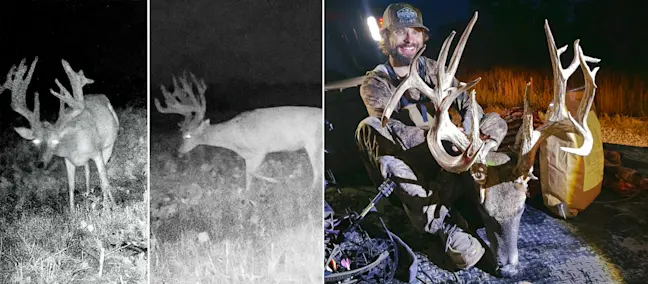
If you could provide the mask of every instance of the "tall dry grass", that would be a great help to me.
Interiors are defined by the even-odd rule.
[[[553,75],[551,70],[539,71],[517,68],[506,68],[498,67],[484,71],[468,71],[456,76],[461,80],[468,81],[477,77],[483,78],[476,86],[477,100],[481,105],[509,107],[522,106],[525,86],[529,78],[533,78],[533,91],[530,96],[531,106],[544,111],[553,98]],[[631,75],[619,74],[603,68],[596,74],[597,91],[595,101],[595,105],[598,111],[610,115],[620,115],[634,117],[648,117],[648,79],[639,75]],[[580,87],[584,85],[582,72],[579,68],[571,77],[568,82],[568,89]]]

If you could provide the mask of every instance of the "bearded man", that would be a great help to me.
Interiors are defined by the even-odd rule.
[[[428,123],[435,115],[435,108],[429,104],[430,100],[415,89],[411,89],[404,94],[384,129],[381,124],[381,117],[391,96],[398,85],[408,74],[410,62],[428,38],[429,29],[424,26],[420,10],[408,3],[396,3],[388,6],[384,12],[380,46],[383,53],[389,57],[388,61],[370,70],[360,88],[360,94],[368,112],[368,117],[361,121],[356,131],[356,142],[362,154],[365,166],[373,182],[376,186],[389,176],[399,185],[392,195],[403,207],[411,221],[418,230],[438,235],[445,244],[446,254],[458,269],[466,269],[475,265],[481,258],[485,251],[479,241],[472,235],[466,232],[467,226],[461,217],[450,218],[449,209],[458,196],[462,195],[466,188],[471,188],[472,178],[462,179],[460,175],[444,172],[431,155],[427,147],[426,138]],[[485,143],[495,144],[495,150],[502,141],[506,133],[507,123],[495,113],[484,114],[482,108],[477,104],[477,116],[480,120],[481,135],[485,138]],[[471,99],[465,91],[453,103],[453,108],[457,110],[462,119],[463,130],[469,134],[471,130]],[[420,55],[417,63],[420,77],[431,87],[435,87],[437,64],[435,60]],[[449,152],[458,151],[454,145],[446,145]],[[455,78],[452,86],[457,86],[459,81]]]

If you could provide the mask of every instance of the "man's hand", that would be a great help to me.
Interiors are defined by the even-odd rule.
[[[488,139],[492,140],[490,135],[484,134],[480,132],[480,139],[483,141],[490,140]],[[459,152],[459,149],[454,145],[452,145],[452,151],[457,152]],[[458,127],[461,131],[465,133],[464,130],[465,129],[461,126],[458,126]],[[467,135],[470,133],[466,133]]]

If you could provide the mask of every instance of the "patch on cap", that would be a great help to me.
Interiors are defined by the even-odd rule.
[[[404,24],[410,24],[415,22],[417,17],[417,15],[416,11],[415,11],[409,7],[404,7],[396,12],[396,14],[399,20],[399,23]]]

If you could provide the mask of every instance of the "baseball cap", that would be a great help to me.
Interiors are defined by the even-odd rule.
[[[383,24],[381,30],[387,29],[412,28],[421,28],[429,32],[429,29],[423,25],[423,21],[421,11],[417,8],[409,4],[405,3],[395,3],[389,5],[384,12],[383,17]]]

